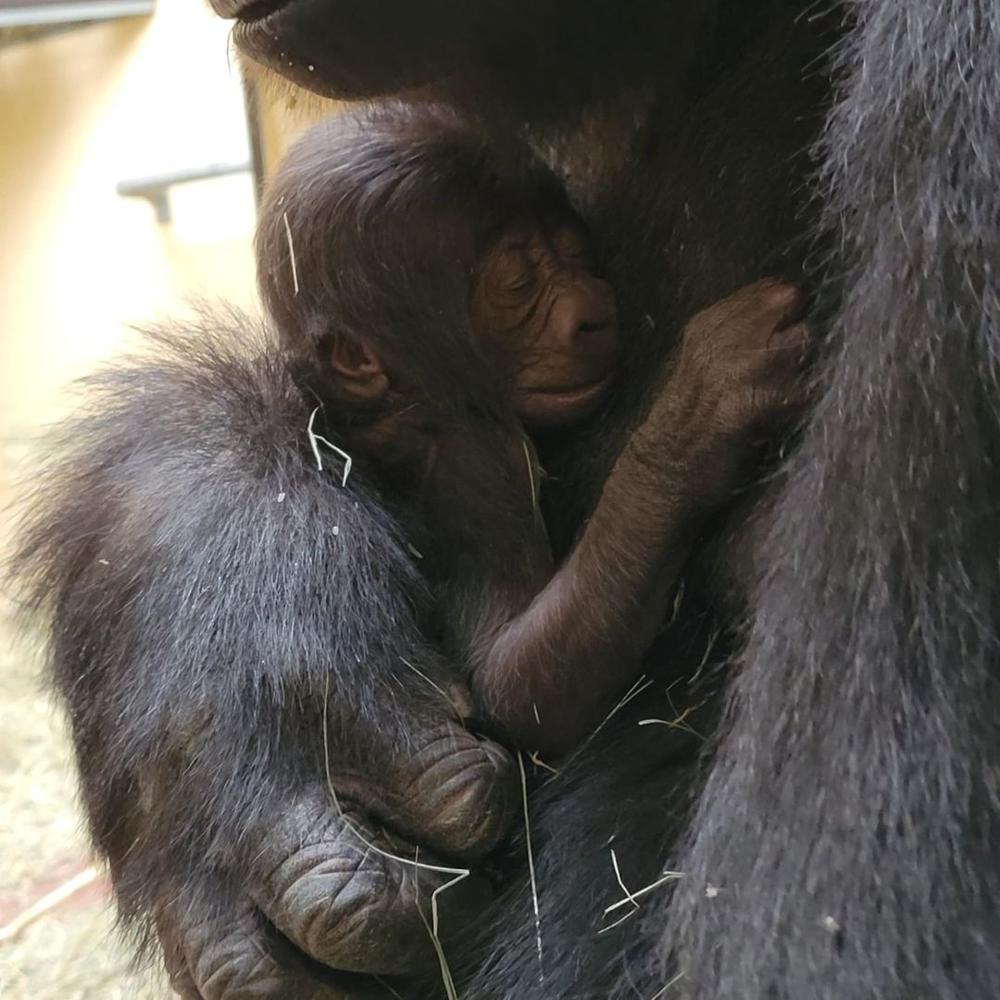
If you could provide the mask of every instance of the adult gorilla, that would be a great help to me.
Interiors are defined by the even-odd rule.
[[[705,775],[690,763],[717,698],[692,715],[717,628],[694,581],[650,667],[658,678],[531,799],[541,940],[522,886],[490,907],[472,942],[447,954],[470,970],[467,996],[528,998],[684,995],[700,999],[992,998],[1000,994],[998,727],[993,706],[998,649],[997,378],[1000,151],[1000,22],[990,0],[869,0],[828,9],[782,0],[690,4],[637,0],[627,10],[613,0],[500,0],[471,4],[398,0],[212,0],[220,14],[239,17],[236,40],[248,55],[305,86],[330,96],[443,98],[480,117],[502,142],[527,138],[557,166],[594,233],[621,299],[624,327],[637,330],[625,362],[632,393],[616,402],[590,440],[551,444],[555,504],[569,524],[584,515],[631,414],[686,316],[766,273],[813,285],[829,308],[819,400],[753,559],[760,572],[748,640]],[[203,910],[163,906],[160,930],[179,983],[193,996],[341,996],[315,965],[263,945],[261,924],[222,894]],[[344,878],[371,861],[335,836],[303,836],[304,822],[323,833],[322,816],[277,816],[260,852],[266,876],[287,875],[313,919],[305,936],[336,967],[338,924],[312,875],[333,873],[338,905],[363,909],[377,881]],[[385,795],[408,798],[405,828],[446,854],[472,855],[497,835],[475,824],[492,793],[487,780],[440,808],[417,753],[409,773],[392,775]],[[474,776],[503,770],[500,756],[458,731],[454,758],[424,709],[408,722],[439,777],[472,758]],[[368,941],[339,967],[378,972],[386,951]],[[142,809],[107,835],[128,837]],[[388,917],[401,921],[401,903],[381,902]],[[839,61],[832,75],[825,55],[835,42]],[[660,884],[665,864],[684,878]],[[653,716],[672,725],[637,725]]]
[[[546,979],[539,985],[529,919],[503,921],[476,996],[609,996],[603,978],[609,953],[629,954],[639,993],[619,974],[621,995],[652,996],[658,960],[672,954],[683,975],[676,993],[701,998],[993,997],[1000,995],[997,669],[1000,523],[997,512],[1000,213],[1000,21],[992,0],[867,0],[826,7],[789,0],[677,3],[558,0],[469,4],[307,0],[265,5],[213,0],[221,14],[247,9],[236,36],[246,53],[313,91],[350,97],[428,90],[473,109],[498,128],[519,124],[561,169],[604,246],[627,309],[649,313],[648,342],[633,345],[634,385],[671,344],[657,332],[745,281],[776,270],[799,279],[804,237],[827,234],[821,275],[831,308],[818,409],[794,457],[764,545],[749,642],[678,866],[686,875],[666,909],[625,923],[633,932],[609,948],[591,933],[606,895],[588,890],[599,860],[594,837],[614,831],[611,810],[631,832],[666,821],[656,810],[671,798],[671,773],[658,761],[645,785],[635,776],[648,749],[623,722],[617,752],[574,765],[568,785],[589,769],[592,798],[568,791],[543,832],[541,868],[560,888],[541,900]],[[602,799],[620,789],[623,773],[657,805]],[[808,204],[810,165],[801,152],[818,136],[818,199]],[[836,41],[831,104],[823,53]]]

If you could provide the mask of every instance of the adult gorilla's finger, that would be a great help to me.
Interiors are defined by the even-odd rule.
[[[355,988],[350,983],[338,986],[322,981],[305,968],[302,958],[267,924],[248,899],[222,914],[198,915],[176,902],[161,911],[157,919],[157,929],[172,989],[184,1000],[286,1000],[293,997],[297,1000],[374,1000],[392,995],[372,981],[372,990]]]
[[[181,932],[174,921],[161,916],[157,921],[157,929],[164,965],[167,972],[170,984],[175,994],[183,1000],[204,1000],[190,971],[184,952]]]
[[[517,765],[509,752],[493,742],[477,738],[455,720],[439,718],[411,738],[405,753],[391,746],[372,745],[368,748],[372,759],[381,761],[377,778],[344,761],[331,762],[332,783],[339,793],[361,805],[370,815],[415,842],[451,859],[479,859],[493,850],[511,827],[520,805]]]
[[[252,861],[260,876],[248,885],[249,892],[269,920],[303,952],[333,969],[388,976],[426,970],[436,959],[430,935],[431,894],[456,876],[421,866],[434,863],[431,857],[421,857],[419,866],[405,860],[414,856],[414,848],[395,848],[381,835],[372,830],[364,816],[349,802],[334,804],[325,789],[319,789],[290,803],[270,828],[261,833]],[[440,895],[442,934],[458,923],[458,915],[477,911],[483,904],[487,890],[481,879],[469,876]]]

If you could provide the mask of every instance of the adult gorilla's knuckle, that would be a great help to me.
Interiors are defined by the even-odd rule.
[[[350,857],[330,856],[298,869],[294,878],[284,885],[279,904],[295,937],[309,954],[318,960],[347,971],[396,972],[393,950],[399,948],[401,927],[408,919],[411,900],[407,898],[407,880],[403,872],[390,873],[372,851]]]
[[[203,949],[193,965],[193,973],[203,1000],[257,1000],[268,997],[281,997],[283,986],[280,972],[273,959],[241,934],[233,933],[220,941]]]
[[[420,772],[409,793],[417,800],[426,803],[433,823],[433,831],[441,848],[456,856],[473,856],[489,852],[505,833],[516,809],[516,769],[510,755],[496,744],[471,740],[459,745],[453,737],[443,737],[426,747],[419,756]]]

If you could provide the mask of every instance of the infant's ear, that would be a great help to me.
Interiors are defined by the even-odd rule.
[[[366,342],[350,334],[340,333],[333,336],[329,357],[330,366],[339,385],[348,395],[364,401],[378,401],[388,393],[390,385],[388,374],[377,355]]]

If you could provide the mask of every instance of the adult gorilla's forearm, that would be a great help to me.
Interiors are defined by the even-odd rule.
[[[453,867],[489,850],[506,830],[518,800],[512,761],[504,751],[465,732],[447,700],[430,683],[442,666],[418,624],[429,598],[391,521],[355,479],[342,490],[339,470],[318,471],[309,451],[306,406],[283,366],[263,351],[255,363],[226,354],[221,322],[205,316],[204,327],[161,339],[159,359],[96,379],[90,417],[67,425],[65,447],[38,488],[14,567],[52,614],[51,645],[55,683],[68,705],[92,836],[109,863],[123,915],[158,928],[177,985],[218,998],[253,984],[266,995],[287,996],[295,949],[339,971],[396,975],[435,961],[420,907],[449,875],[395,861],[386,854],[414,857],[414,848],[386,836],[383,827],[426,848],[422,860]],[[461,912],[464,898],[481,895],[472,881],[448,893],[447,904]],[[230,335],[253,340],[253,331],[241,327]]]

